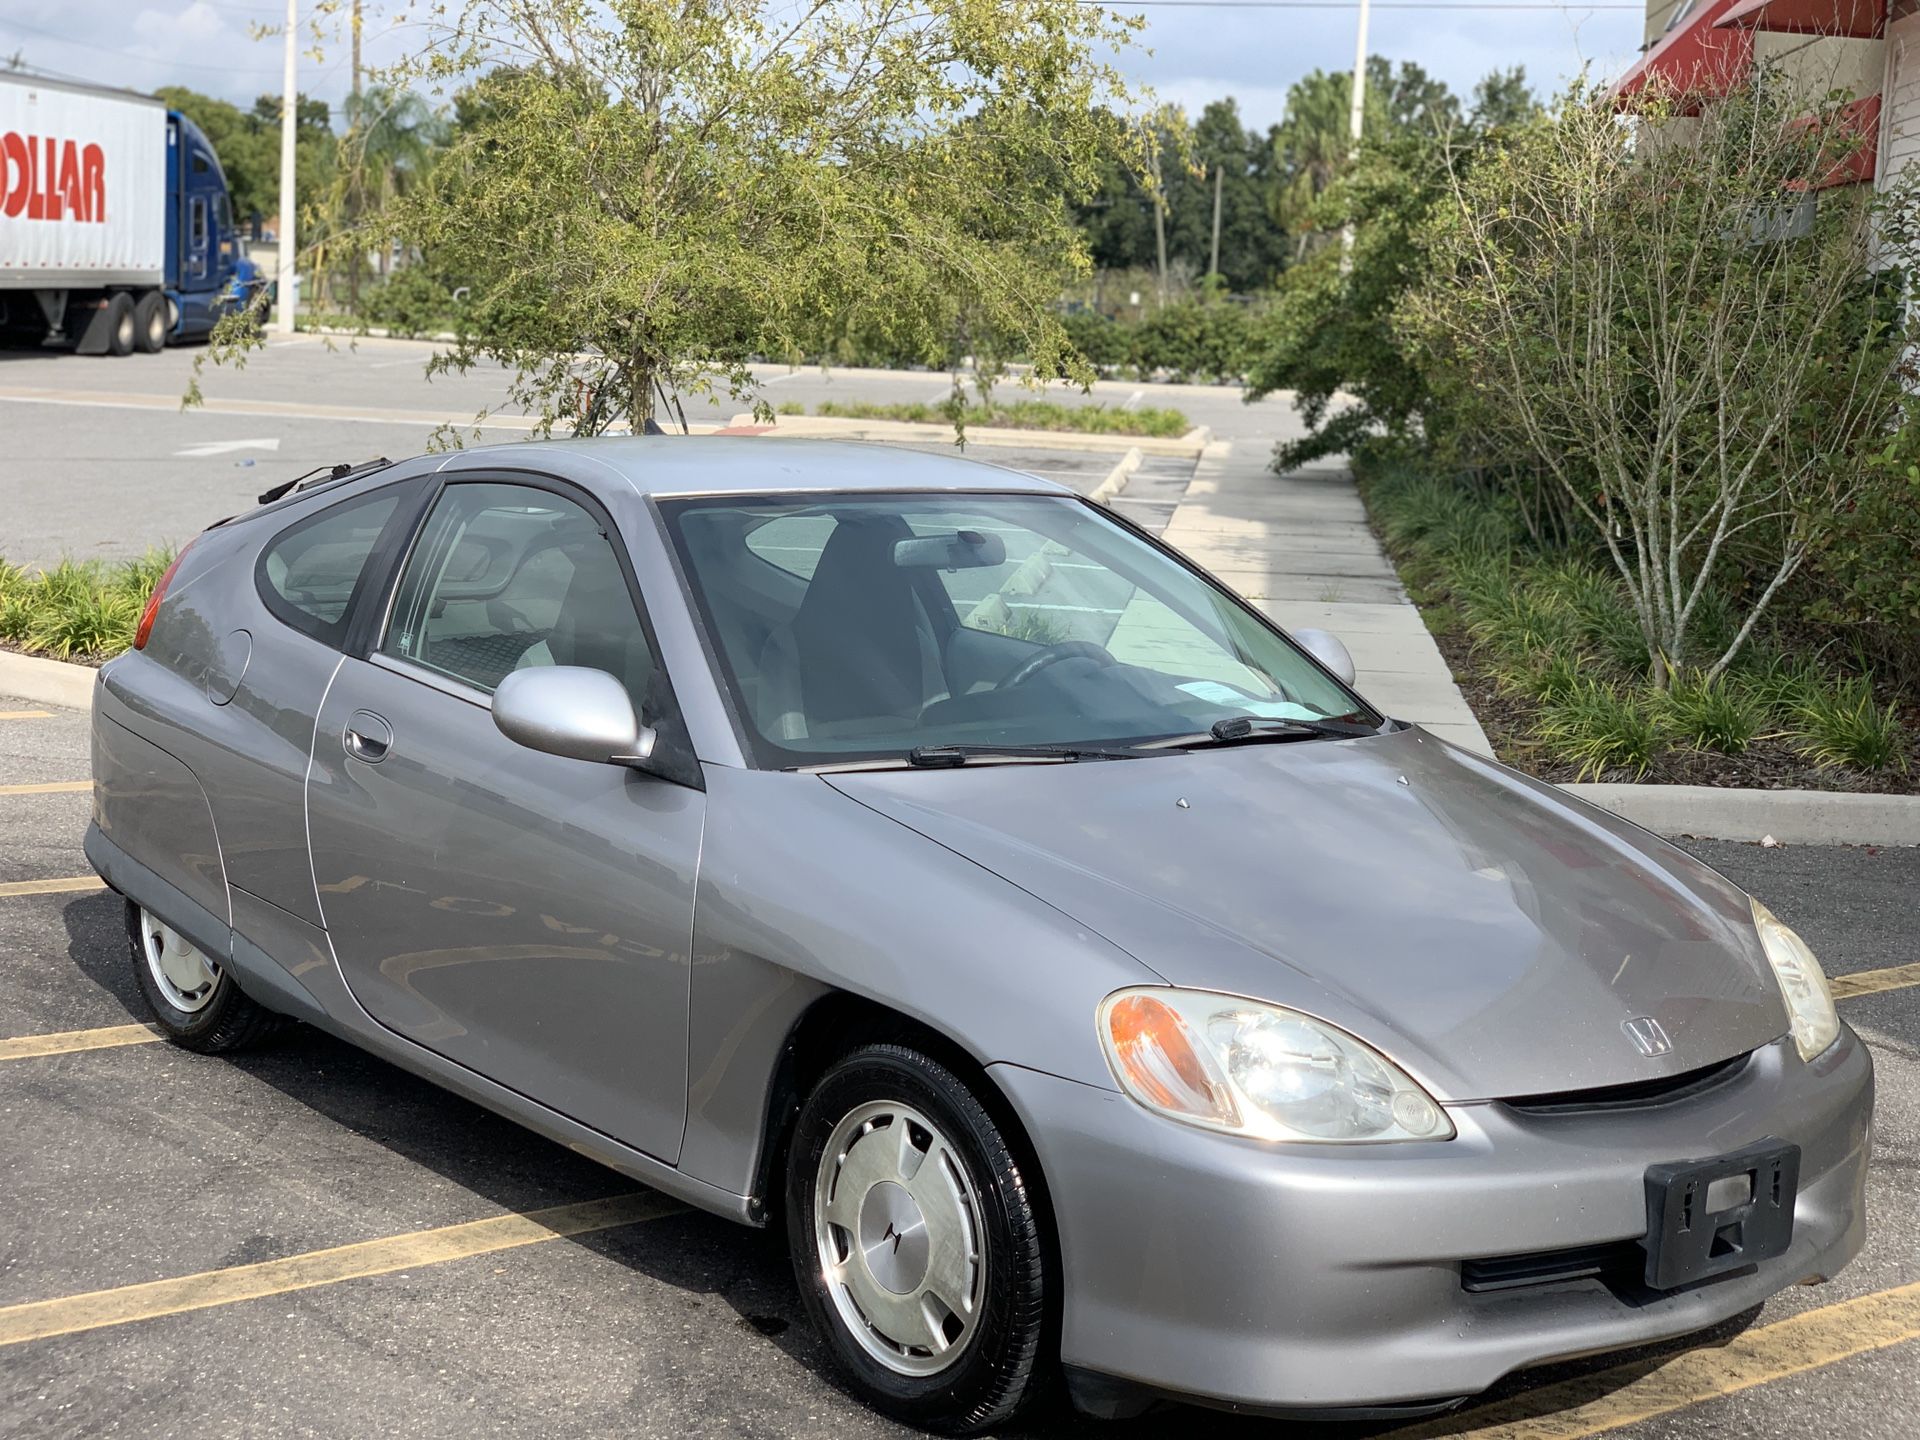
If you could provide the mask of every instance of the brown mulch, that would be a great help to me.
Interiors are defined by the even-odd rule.
[[[1539,752],[1533,733],[1539,706],[1526,698],[1502,694],[1489,676],[1468,636],[1455,633],[1433,637],[1468,703],[1484,729],[1500,761],[1533,776],[1556,783],[1590,780],[1766,789],[1799,789],[1861,793],[1920,794],[1920,754],[1911,749],[1907,771],[1875,774],[1815,767],[1783,739],[1757,739],[1739,757],[1674,747],[1662,752],[1643,776],[1622,769],[1581,777],[1576,766],[1551,760]],[[1912,737],[1920,716],[1902,715]]]
[[[61,663],[69,663],[97,669],[105,663],[111,656],[88,653],[67,656]],[[60,658],[29,650],[10,640],[0,639],[0,651],[28,656],[32,658],[54,660]]]

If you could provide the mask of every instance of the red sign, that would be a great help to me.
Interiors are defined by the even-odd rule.
[[[104,168],[104,152],[99,145],[9,132],[0,133],[0,217],[38,221],[70,220],[104,225],[106,218]]]

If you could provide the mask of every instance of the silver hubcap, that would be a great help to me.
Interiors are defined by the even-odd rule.
[[[161,992],[174,1007],[189,1013],[197,1012],[209,1002],[220,975],[218,966],[187,939],[143,909],[140,918],[142,945],[150,975]]]
[[[858,1343],[885,1367],[904,1375],[927,1376],[953,1365],[972,1337],[984,1298],[986,1255],[980,1203],[957,1154],[923,1114],[901,1103],[877,1102],[858,1107],[837,1125],[822,1157],[815,1188],[816,1239],[824,1280],[839,1316]]]

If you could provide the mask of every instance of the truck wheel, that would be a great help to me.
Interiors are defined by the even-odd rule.
[[[108,354],[118,357],[129,355],[134,351],[138,335],[133,300],[124,292],[116,292],[109,302],[107,318],[108,340]]]
[[[137,348],[142,352],[152,354],[161,352],[165,346],[169,331],[167,302],[163,292],[152,290],[142,293],[133,310],[133,324]]]

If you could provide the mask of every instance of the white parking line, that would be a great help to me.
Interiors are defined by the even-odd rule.
[[[1136,389],[1126,401],[1122,403],[1121,410],[1132,411],[1137,409],[1145,393],[1143,389]]]

